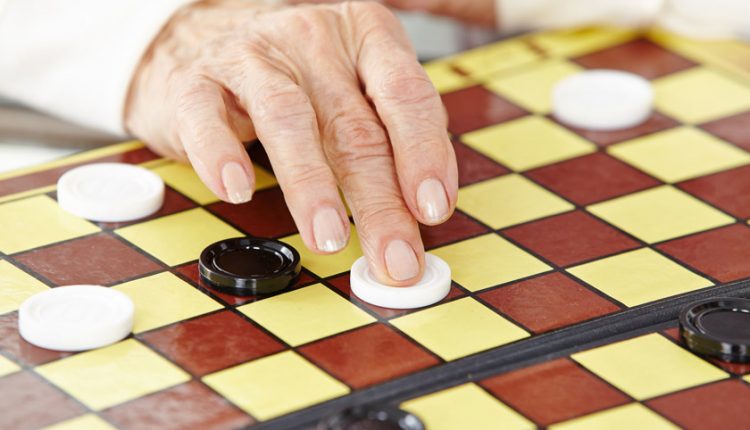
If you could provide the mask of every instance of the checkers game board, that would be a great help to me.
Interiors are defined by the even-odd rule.
[[[650,428],[731,429],[750,428],[749,368],[706,360],[687,351],[676,336],[676,316],[684,305],[710,296],[750,296],[750,46],[735,42],[692,42],[661,33],[640,34],[606,28],[530,34],[426,65],[447,106],[460,172],[458,212],[443,226],[422,229],[426,248],[448,262],[453,271],[453,289],[444,301],[426,309],[399,311],[367,306],[350,295],[348,269],[360,253],[356,233],[345,252],[324,258],[305,251],[259,144],[252,147],[259,187],[252,202],[237,207],[220,201],[203,186],[189,167],[162,159],[137,142],[118,144],[0,177],[0,429],[171,429],[314,428],[320,420],[352,406],[397,405],[421,418],[429,429],[577,429]],[[102,284],[126,293],[136,304],[135,334],[114,346],[71,355],[39,349],[18,338],[16,309],[25,298],[45,289],[68,284]],[[60,211],[55,200],[55,182],[64,171],[84,163],[114,161],[144,165],[160,175],[168,185],[164,207],[151,218],[123,224],[91,223]],[[656,93],[656,113],[640,127],[617,132],[591,132],[563,127],[550,117],[550,91],[555,82],[577,71],[595,68],[623,69],[651,79]],[[234,297],[213,290],[199,281],[196,259],[204,247],[217,240],[244,235],[278,238],[294,246],[302,254],[303,272],[298,285],[273,297]]]

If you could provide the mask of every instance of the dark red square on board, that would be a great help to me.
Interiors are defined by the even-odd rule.
[[[37,429],[78,416],[86,412],[82,406],[37,375],[22,371],[0,378],[0,392],[2,396],[0,402],[0,428],[4,429],[23,430]]]
[[[660,182],[624,163],[602,152],[599,152],[528,171],[526,175],[544,186],[576,203],[583,206],[642,190],[661,184]]]
[[[489,229],[476,222],[460,211],[455,211],[451,218],[442,224],[435,226],[431,226],[419,225],[422,239],[426,250],[436,248],[448,243],[454,242],[478,235],[489,231]]]
[[[716,206],[734,216],[743,219],[750,218],[750,166],[746,166],[690,180],[676,185],[681,189]]]
[[[219,202],[212,204],[207,207],[210,211],[228,221],[246,233],[254,236],[268,238],[277,238],[290,235],[297,232],[295,223],[286,205],[281,188],[275,187],[269,189],[258,191],[248,203],[237,205],[224,202]]]
[[[619,307],[605,298],[600,296],[568,277],[560,273],[551,273],[505,286],[480,294],[479,297],[490,305],[536,333],[546,332],[618,311]]]
[[[574,211],[560,215],[525,224],[502,231],[503,235],[510,238],[559,266],[564,267],[638,247],[639,243],[605,223],[582,211]]]
[[[114,407],[104,411],[102,415],[120,428],[126,430],[189,430],[193,429],[210,430],[218,430],[242,428],[253,424],[254,420],[198,381],[192,381]]]
[[[454,140],[453,145],[457,159],[459,179],[459,186],[461,187],[508,173],[509,170],[492,160],[477,152],[460,142]]]
[[[280,351],[284,348],[282,344],[242,317],[228,310],[182,322],[138,336],[185,369],[194,375],[201,376]]]
[[[30,251],[14,257],[20,262],[57,285],[75,285],[79,284],[110,285],[126,280],[161,270],[161,266],[151,259],[108,233],[103,233],[81,238]]]
[[[726,141],[730,142],[747,150],[750,150],[750,111],[747,112],[713,121],[702,125],[701,128],[718,137]]]
[[[46,363],[71,355],[73,353],[56,351],[40,348],[27,342],[20,336],[18,328],[18,312],[11,312],[0,316],[0,350],[8,353],[16,360],[31,366],[37,366]]]
[[[746,225],[735,224],[728,226],[700,233],[671,241],[658,245],[659,249],[674,257],[697,270],[714,278],[723,283],[741,279],[750,278],[750,228]]]
[[[624,404],[630,399],[625,395],[567,358],[563,358],[482,380],[480,384],[500,399],[542,427]]]
[[[439,360],[417,344],[383,324],[373,324],[301,347],[300,352],[316,364],[355,389],[359,389],[412,373],[437,364]]]
[[[449,117],[449,131],[455,135],[458,135],[490,126],[524,116],[527,112],[514,104],[480,86],[476,86],[441,95]]]
[[[640,39],[576,58],[574,62],[589,69],[611,69],[620,70],[640,75],[647,79],[653,79],[694,67],[695,63],[645,39]]]
[[[681,427],[688,430],[743,429],[748,428],[748,411],[750,411],[750,387],[739,380],[726,380],[693,388],[650,400],[645,404]]]

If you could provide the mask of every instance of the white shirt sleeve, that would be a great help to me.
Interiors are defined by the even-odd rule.
[[[0,0],[0,94],[39,109],[81,124],[108,131],[115,134],[124,135],[123,119],[124,107],[132,75],[149,45],[176,10],[195,0],[125,0],[113,1],[91,0]]]
[[[649,25],[664,6],[664,0],[497,0],[497,25],[501,31],[511,33],[530,30],[559,28],[598,24],[604,24],[628,27],[638,27]]]
[[[691,38],[706,39],[750,38],[750,0],[644,0],[497,0],[497,25],[501,31],[510,33],[528,30],[545,29],[600,24],[628,27],[657,26]]]

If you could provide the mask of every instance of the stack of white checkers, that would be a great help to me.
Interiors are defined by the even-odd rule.
[[[128,296],[116,290],[101,286],[85,285],[75,285],[54,288],[37,294],[24,301],[19,310],[18,322],[20,335],[28,342],[42,348],[61,351],[80,351],[98,348],[115,343],[129,335],[133,328],[134,304]]]
[[[557,120],[566,125],[596,131],[610,131],[634,127],[644,122],[651,116],[654,99],[653,91],[649,81],[636,74],[612,70],[592,70],[579,73],[562,80],[555,86],[552,95],[553,114]]]
[[[368,265],[364,257],[357,259],[351,268],[350,279],[351,290],[357,297],[366,302],[380,307],[396,309],[408,309],[424,307],[439,302],[448,295],[451,285],[451,270],[447,263],[438,257],[430,254],[425,254],[425,268],[423,276],[415,285],[407,287],[391,287],[378,282],[371,273]]]
[[[75,215],[89,220],[103,222],[126,222],[149,216],[160,209],[164,200],[164,182],[158,175],[142,167],[119,163],[99,163],[86,165],[70,170],[61,176],[57,185],[57,199],[61,208]]]

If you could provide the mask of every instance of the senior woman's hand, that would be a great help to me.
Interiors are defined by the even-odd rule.
[[[344,248],[349,238],[349,222],[337,187],[343,190],[357,225],[363,251],[379,280],[392,285],[409,285],[422,276],[424,253],[417,222],[432,225],[445,221],[454,210],[457,193],[457,172],[455,156],[446,131],[446,119],[439,96],[422,69],[398,21],[383,5],[365,2],[284,7],[241,1],[224,0],[198,3],[179,12],[159,36],[144,59],[133,82],[126,113],[128,130],[168,157],[189,160],[206,185],[226,202],[241,203],[250,200],[254,189],[253,168],[242,142],[259,137],[267,152],[289,208],[306,245],[317,253],[334,253]]]

